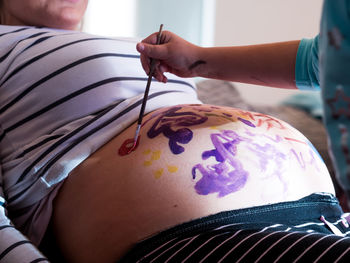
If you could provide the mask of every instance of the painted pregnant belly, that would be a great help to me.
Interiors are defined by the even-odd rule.
[[[142,151],[144,158],[143,166],[152,167],[157,161],[164,166],[153,171],[154,178],[157,180],[183,170],[182,164],[168,162],[172,156],[177,157],[183,156],[182,160],[186,160],[188,180],[193,186],[193,190],[199,195],[216,195],[221,198],[242,190],[246,187],[254,176],[254,183],[260,182],[265,185],[269,182],[274,186],[274,191],[278,194],[287,195],[291,185],[300,176],[306,175],[310,176],[317,175],[319,179],[328,177],[328,172],[319,154],[308,140],[299,132],[286,123],[271,116],[232,108],[207,105],[180,105],[156,111],[146,117],[142,127],[142,135],[136,148],[129,155]],[[156,147],[143,148],[145,140],[150,146],[157,138],[167,142],[166,149],[156,149]],[[124,156],[128,155],[129,149],[132,145],[132,139],[128,138],[119,149],[119,155]],[[163,155],[168,156],[165,161],[161,159]]]

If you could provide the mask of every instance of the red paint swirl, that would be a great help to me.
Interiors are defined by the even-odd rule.
[[[139,136],[135,145],[134,144],[134,138],[131,138],[124,141],[124,142],[119,149],[118,153],[120,156],[124,156],[130,154],[131,152],[136,150],[139,144],[140,138],[142,136]]]

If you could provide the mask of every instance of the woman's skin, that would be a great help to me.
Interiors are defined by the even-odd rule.
[[[45,27],[73,30],[78,29],[87,7],[88,0],[2,0],[1,5],[1,24],[8,25],[23,25]]]
[[[159,60],[155,76],[160,82],[166,82],[167,79],[163,72],[169,72],[182,77],[194,77],[198,76],[206,78],[210,78],[261,85],[281,88],[296,89],[295,80],[295,61],[298,47],[300,41],[293,41],[259,45],[203,48],[195,45],[168,31],[163,31],[161,45],[155,45],[157,33],[152,34],[137,45],[137,49],[141,54],[141,60],[144,71],[149,72],[149,57]]]
[[[327,168],[317,153],[312,149],[304,136],[284,122],[265,115],[232,108],[207,105],[178,105],[172,107],[159,109],[145,116],[140,134],[140,140],[137,148],[127,155],[126,142],[134,137],[136,124],[132,125],[110,141],[72,171],[60,190],[55,200],[52,224],[56,239],[68,262],[116,262],[137,242],[173,226],[195,219],[224,211],[279,202],[295,200],[316,192],[335,193]]]

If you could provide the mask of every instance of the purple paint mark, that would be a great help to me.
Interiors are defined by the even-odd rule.
[[[245,133],[250,136],[252,137],[257,135],[255,134],[249,130],[245,130]]]
[[[237,152],[237,145],[245,139],[233,131],[229,130],[225,130],[220,133],[211,134],[211,139],[215,149],[203,152],[202,159],[205,160],[213,156],[218,163],[213,165],[209,165],[205,167],[201,164],[195,165],[192,169],[192,173],[193,179],[195,179],[197,170],[202,174],[202,178],[196,183],[195,188],[196,192],[201,195],[207,195],[211,193],[217,193],[220,198],[239,190],[246,184],[248,173],[243,167],[242,163],[235,156]]]
[[[299,152],[299,154],[293,149],[291,149],[291,152],[294,156],[302,169],[306,169],[307,165],[314,165],[317,170],[319,170],[318,166],[313,153],[312,148],[310,151],[309,149],[310,159],[311,160],[307,161],[305,160],[302,152]]]
[[[276,143],[278,143],[284,140],[283,139],[281,136],[277,135],[275,135],[275,138],[265,135],[262,135],[266,138],[267,138],[272,141]]]
[[[283,165],[284,161],[285,161],[287,156],[285,154],[278,150],[278,148],[270,144],[266,143],[265,145],[261,145],[254,143],[248,147],[251,151],[255,153],[259,160],[260,168],[263,172],[265,172],[267,168],[269,163],[273,163],[274,170],[269,174],[273,175],[277,175],[280,179],[281,177],[281,172]]]
[[[208,120],[208,117],[202,116],[198,114],[191,112],[176,112],[182,109],[182,107],[173,107],[161,113],[155,121],[153,125],[150,129],[147,134],[150,139],[154,138],[163,132],[163,135],[169,139],[169,146],[171,151],[175,154],[180,154],[184,152],[184,148],[179,144],[186,144],[191,141],[193,136],[193,132],[189,129],[184,127],[187,127],[201,124]],[[172,129],[177,127],[182,127],[176,130]]]
[[[309,150],[309,151],[311,159],[310,164],[315,166],[317,170],[320,170],[317,164],[314,154],[313,149]],[[321,159],[321,161],[323,161],[322,157],[320,157]],[[318,152],[316,153],[320,156]]]
[[[266,178],[273,177],[277,176],[282,184],[284,191],[288,191],[288,186],[287,182],[283,178],[283,169],[287,155],[280,151],[278,146],[280,136],[276,135],[276,141],[272,140],[277,146],[267,143],[261,145],[254,143],[248,146],[248,149],[255,153],[259,162],[260,168],[263,173],[269,172]],[[259,136],[267,137],[263,135]],[[273,138],[268,138],[271,139]]]
[[[192,169],[192,176],[195,180],[197,176],[197,172],[201,172],[202,178],[195,184],[195,189],[198,194],[205,195],[212,193],[218,193],[218,197],[223,197],[239,190],[245,185],[249,174],[244,168],[239,158],[236,157],[237,153],[237,146],[243,142],[247,145],[245,149],[254,153],[259,166],[262,173],[268,173],[266,177],[278,177],[284,186],[284,189],[287,190],[287,186],[283,179],[283,169],[287,155],[280,151],[278,146],[282,139],[280,136],[276,135],[277,138],[267,137],[272,142],[263,144],[253,143],[257,140],[256,137],[266,138],[265,134],[261,135],[248,134],[253,138],[240,136],[236,132],[229,130],[225,130],[218,133],[212,134],[211,139],[215,148],[211,150],[202,153],[202,160],[206,160],[210,158],[215,158],[216,164],[211,165],[197,164]]]
[[[232,114],[224,113],[222,113],[224,116],[230,117],[234,116]]]
[[[307,140],[307,143],[309,146],[313,151],[316,155],[317,157],[318,155],[319,159],[321,159],[324,163],[324,161],[321,155],[320,154],[311,142]]]
[[[239,120],[245,124],[251,127],[255,128],[256,126],[251,122],[247,120],[240,117],[238,117],[238,121]]]

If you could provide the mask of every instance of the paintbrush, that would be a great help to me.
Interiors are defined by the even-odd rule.
[[[144,113],[148,97],[148,95],[152,79],[153,75],[155,70],[156,60],[151,58],[150,63],[150,71],[149,71],[147,83],[140,111],[138,119],[137,126],[134,139],[133,146],[130,148],[129,153],[135,148],[137,143],[141,127]],[[161,41],[161,39],[163,24],[161,24],[160,27],[157,37],[157,40],[156,45],[159,45]]]

